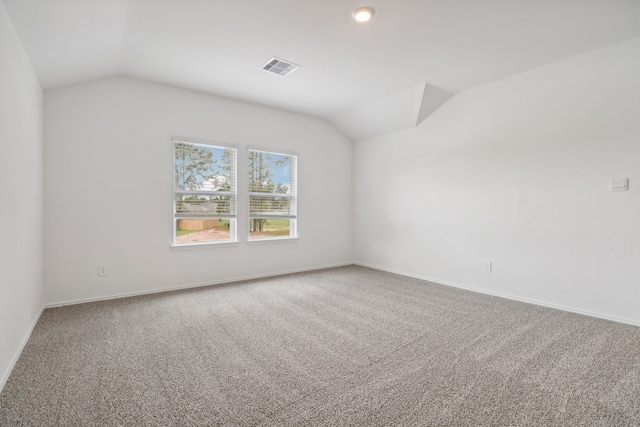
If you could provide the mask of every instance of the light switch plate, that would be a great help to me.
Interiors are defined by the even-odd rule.
[[[626,178],[612,178],[609,182],[609,187],[610,191],[627,191],[628,189],[628,179]]]

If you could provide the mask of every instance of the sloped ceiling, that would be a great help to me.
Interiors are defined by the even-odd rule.
[[[267,105],[336,121],[373,102],[425,85],[453,93],[567,57],[640,36],[640,1],[635,0],[332,0],[165,0],[0,0],[4,2],[44,89],[115,75],[130,76]],[[285,78],[262,71],[261,66],[274,56],[302,65],[299,69]],[[351,11],[362,5],[372,6],[377,12],[371,22],[362,25],[351,20]]]

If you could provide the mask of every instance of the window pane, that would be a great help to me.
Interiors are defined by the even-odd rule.
[[[231,191],[235,186],[235,150],[227,148],[175,141],[175,190]]]
[[[271,239],[276,238],[291,237],[295,236],[295,220],[287,219],[273,219],[255,218],[249,220],[249,233],[250,239]]]
[[[289,194],[295,189],[295,178],[293,181],[291,176],[295,176],[295,168],[292,168],[293,159],[295,156],[251,150],[249,153],[249,192]]]
[[[230,231],[234,225],[235,219],[200,219],[191,218],[187,219],[180,219],[176,220],[176,234],[175,239],[176,243],[193,243],[212,242],[231,241],[233,233]]]

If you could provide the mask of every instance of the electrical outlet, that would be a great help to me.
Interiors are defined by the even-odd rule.
[[[108,269],[106,264],[99,264],[98,267],[98,276],[100,277],[104,277],[108,275]]]
[[[483,271],[486,272],[491,272],[492,270],[492,262],[490,261],[487,261],[483,262]]]

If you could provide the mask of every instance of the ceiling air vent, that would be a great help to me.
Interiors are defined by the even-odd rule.
[[[263,70],[283,76],[285,76],[290,73],[296,70],[299,66],[295,64],[279,59],[274,57],[262,67]]]

